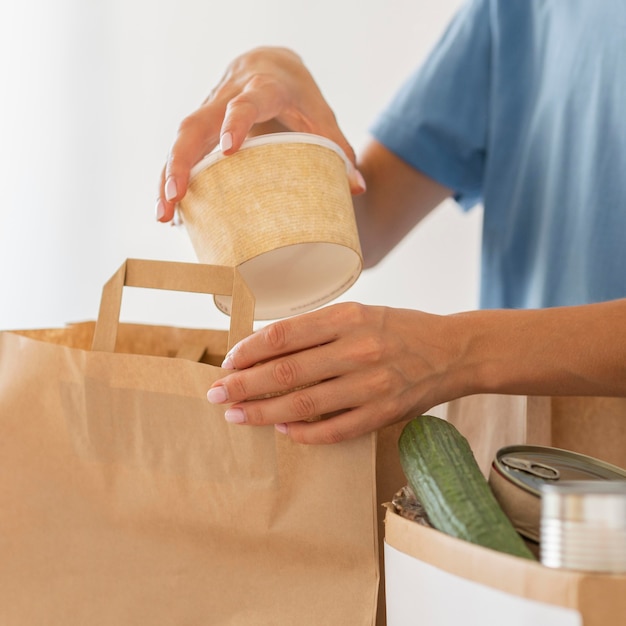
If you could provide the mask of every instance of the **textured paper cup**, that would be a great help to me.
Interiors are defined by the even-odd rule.
[[[340,148],[325,138],[303,133],[280,133],[248,139],[234,155],[225,156],[219,152],[212,152],[192,170],[188,193],[178,206],[199,262],[237,267],[256,297],[255,319],[276,319],[314,309],[339,296],[355,282],[362,270],[362,258],[346,170],[348,162]],[[217,307],[230,314],[230,297],[215,296]]]

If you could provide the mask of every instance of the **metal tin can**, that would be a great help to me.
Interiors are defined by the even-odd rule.
[[[541,485],[541,524],[540,559],[543,565],[554,568],[563,568],[590,572],[613,573],[626,573],[626,480],[614,481],[566,481],[559,483]]]
[[[526,539],[538,544],[540,539],[541,499],[541,490],[544,485],[559,484],[563,482],[578,481],[604,482],[609,481],[626,481],[626,471],[618,467],[588,456],[557,448],[543,446],[515,445],[501,448],[497,453],[492,465],[489,477],[489,483],[496,498],[520,534]]]

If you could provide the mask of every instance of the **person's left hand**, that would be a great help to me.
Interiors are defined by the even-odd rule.
[[[331,443],[355,437],[395,422],[410,418],[455,395],[449,384],[448,373],[455,362],[455,347],[445,325],[445,317],[409,310],[342,303],[271,324],[239,342],[224,359],[223,367],[234,371],[213,384],[208,393],[209,401],[218,404],[232,404],[224,414],[229,422],[253,425],[274,424],[279,431],[302,443]]]

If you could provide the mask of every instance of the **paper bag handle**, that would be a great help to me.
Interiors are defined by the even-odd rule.
[[[103,287],[99,312],[92,343],[92,351],[114,352],[116,343],[122,299],[122,292],[124,286],[232,296],[232,310],[228,340],[228,349],[232,348],[237,342],[252,332],[254,315],[254,296],[236,268],[204,264],[132,259],[127,259]]]

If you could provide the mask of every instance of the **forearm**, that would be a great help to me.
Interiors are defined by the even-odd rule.
[[[477,311],[449,316],[451,336],[459,338],[458,366],[454,372],[455,387],[461,390],[460,396],[470,393],[494,393],[536,395],[575,395],[626,396],[626,299],[604,303],[537,310],[507,310]]]
[[[410,166],[377,142],[371,140],[359,158],[358,165],[367,185],[367,192],[354,197],[355,212],[365,267],[370,267],[376,264],[390,251],[427,215],[444,200],[451,196],[451,191]]]

